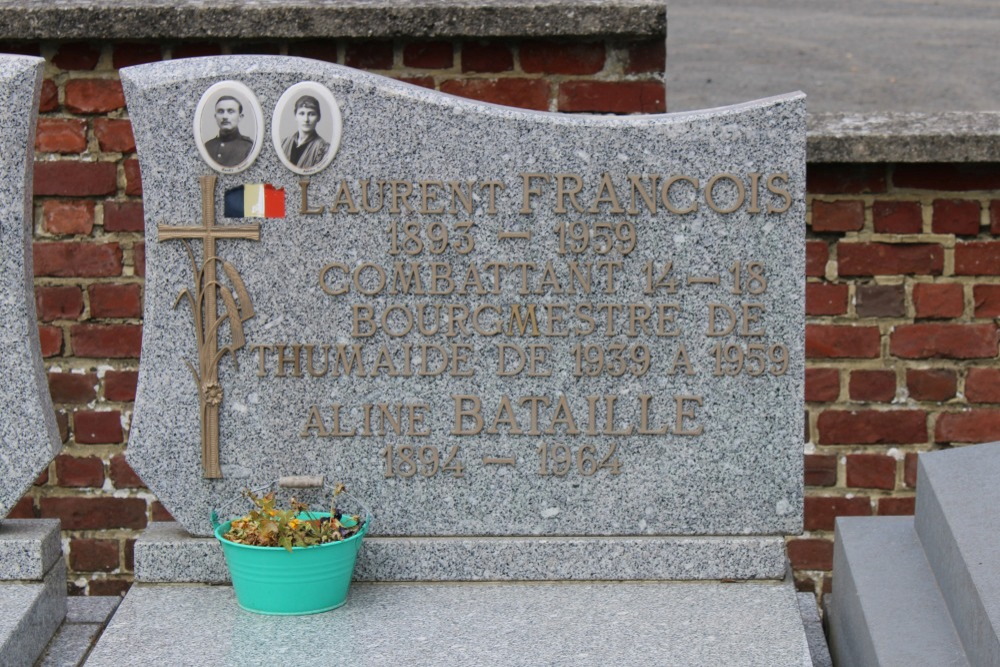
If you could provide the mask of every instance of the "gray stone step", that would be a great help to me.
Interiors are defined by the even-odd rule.
[[[121,600],[118,596],[79,596],[66,598],[66,619],[34,667],[75,667],[81,665]]]
[[[239,609],[230,586],[140,584],[133,586],[89,657],[87,667],[122,667],[126,665],[210,665],[214,667],[289,664],[356,665],[590,665],[759,665],[769,667],[812,665],[794,589],[788,582],[719,583],[661,582],[525,583],[355,583],[345,607],[312,616],[282,617],[257,615]]]
[[[6,581],[0,583],[0,665],[7,667],[29,666],[34,664],[62,622],[66,612],[66,570],[61,558],[54,564],[41,580],[20,582]]]
[[[912,517],[842,517],[837,519],[835,541],[833,595],[827,607],[830,649],[835,663],[841,667],[922,667],[956,667],[970,665],[916,533]]]
[[[916,504],[916,530],[967,654],[974,664],[1000,665],[1000,579],[997,575],[997,541],[1000,534],[1000,443],[989,443],[923,454],[918,459],[918,490]]]

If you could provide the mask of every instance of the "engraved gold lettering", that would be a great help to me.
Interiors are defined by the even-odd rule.
[[[443,205],[438,208],[431,208],[431,205],[437,203],[437,198],[439,193],[431,188],[443,188],[445,184],[441,181],[433,180],[423,180],[419,183],[421,195],[421,204],[420,213],[425,215],[438,214],[443,214],[445,210]]]
[[[518,335],[523,336],[527,335],[535,337],[540,335],[536,314],[536,308],[535,304],[526,304],[522,315],[522,304],[511,304],[511,315],[507,335],[511,336]],[[529,324],[531,327],[531,334],[526,334]],[[516,328],[518,333],[514,334]]]
[[[618,260],[601,260],[594,263],[600,269],[604,269],[606,274],[604,293],[611,294],[615,293],[615,273],[616,269],[622,269],[623,263]]]
[[[640,196],[648,212],[652,214],[657,214],[657,199],[656,195],[657,187],[657,182],[660,177],[659,173],[648,176],[650,182],[648,190],[642,182],[643,177],[635,174],[629,174],[628,178],[630,185],[630,206],[627,212],[631,215],[638,215],[640,211],[636,204],[637,200],[636,195]]]
[[[757,172],[750,172],[749,176],[751,180],[750,191],[750,203],[748,209],[748,213],[759,213],[761,210],[759,204],[759,182],[761,173]]]
[[[450,435],[476,435],[482,431],[484,423],[481,413],[482,405],[481,400],[478,396],[472,395],[452,395],[455,413],[454,424]],[[474,424],[470,429],[465,428],[465,421],[470,418]],[[471,404],[471,407],[466,407],[467,403]]]
[[[341,271],[346,277],[349,273],[349,267],[345,264],[341,262],[331,262],[323,267],[320,272],[319,279],[319,285],[324,292],[332,296],[337,296],[345,294],[349,291],[349,283],[344,283],[337,286],[332,286],[329,281],[328,274],[335,269]]]
[[[767,180],[767,187],[768,191],[781,197],[783,202],[780,208],[768,204],[766,211],[767,214],[780,213],[785,213],[791,207],[792,201],[791,195],[785,187],[780,187],[780,185],[787,185],[788,181],[788,173],[776,173],[769,176]]]
[[[597,196],[588,211],[591,213],[601,213],[600,204],[605,203],[612,204],[608,212],[618,214],[626,212],[621,206],[613,181],[608,173],[603,173],[598,187]]]
[[[569,261],[567,264],[569,272],[569,279],[566,291],[569,294],[577,294],[577,286],[579,286],[583,294],[591,294],[591,289],[592,279],[591,262],[580,263],[576,261]]]
[[[676,419],[672,434],[676,435],[691,436],[697,436],[703,434],[703,425],[694,425],[689,427],[684,424],[684,419],[687,418],[692,420],[696,418],[694,405],[685,408],[685,403],[693,403],[700,407],[704,405],[702,396],[684,395],[675,395],[676,413]]]
[[[766,331],[762,328],[751,331],[749,327],[751,323],[759,323],[760,314],[764,312],[765,308],[764,304],[760,303],[742,303],[741,307],[743,318],[740,332],[742,336],[751,337],[763,337]],[[752,312],[756,310],[761,312]]]
[[[302,438],[310,437],[314,430],[317,437],[329,437],[330,433],[326,428],[323,422],[319,409],[317,405],[311,405],[308,410],[307,418],[299,435]]]
[[[264,377],[267,375],[265,367],[265,353],[270,347],[269,345],[255,344],[250,346],[250,351],[257,350],[258,354],[258,369],[256,373],[258,377]]]
[[[496,195],[497,189],[502,190],[506,188],[501,181],[495,180],[480,183],[480,189],[488,189],[488,204],[487,213],[494,216],[497,212],[496,205]]]
[[[278,343],[273,346],[277,356],[276,363],[277,369],[275,375],[277,377],[286,377],[285,366],[292,366],[291,377],[302,377],[301,366],[301,345],[296,344],[292,346],[292,360],[287,359],[285,354],[286,344]]]
[[[735,328],[737,321],[737,317],[735,312],[732,308],[725,304],[719,303],[708,303],[709,308],[708,327],[705,335],[712,337],[724,336],[731,333]],[[721,311],[725,314],[728,321],[721,329],[717,327],[717,311]]]
[[[652,398],[652,395],[639,395],[640,407],[640,423],[636,432],[641,435],[661,435],[666,434],[669,426],[665,425],[659,428],[652,428],[649,424],[649,404]]]
[[[405,208],[406,212],[413,212],[413,209],[408,200],[413,191],[413,184],[407,181],[395,180],[389,181],[391,197],[391,202],[389,211],[392,213],[399,213],[404,211],[400,207],[400,203]]]
[[[657,303],[657,322],[656,335],[664,337],[674,337],[679,336],[681,332],[679,328],[668,330],[665,327],[666,324],[675,324],[675,313],[668,311],[675,311],[680,312],[680,303]]]
[[[524,433],[517,421],[509,398],[505,395],[501,395],[498,408],[492,424],[486,431],[489,434],[496,434],[499,432],[497,427],[502,424],[507,425],[509,434],[514,435],[523,435]]]
[[[370,204],[369,199],[368,190],[371,179],[359,179],[359,183],[361,190],[361,205],[364,210],[369,213],[379,212],[384,206],[383,186],[385,185],[385,181],[381,180],[376,181],[377,185],[378,200],[377,204]]]
[[[670,367],[667,371],[667,375],[675,375],[679,365],[683,365],[685,375],[691,376],[695,374],[693,369],[684,343],[680,343],[675,353]]]
[[[604,431],[604,435],[615,436],[624,436],[631,435],[634,426],[630,425],[620,430],[614,430],[615,422],[615,406],[618,396],[614,395],[609,395],[604,397],[605,399],[606,419]]]
[[[548,174],[540,173],[521,173],[522,183],[522,206],[519,212],[522,214],[532,214],[533,210],[531,206],[531,195],[540,196],[542,193],[541,189],[531,185],[532,180],[542,180],[546,182],[550,182],[552,177]]]
[[[582,190],[583,182],[579,175],[568,173],[555,174],[556,182],[556,206],[554,210],[555,213],[567,213],[568,211],[565,206],[565,199],[568,197],[572,205],[577,212],[583,213],[585,209],[577,202],[576,195]],[[574,182],[573,186],[566,186],[567,181]]]
[[[463,295],[469,294],[470,287],[473,288],[476,295],[484,295],[488,293],[481,281],[478,266],[474,263],[470,263],[462,283],[458,289],[457,293]]]
[[[540,435],[541,431],[539,427],[539,406],[549,406],[551,402],[547,397],[541,396],[526,396],[521,398],[518,403],[522,408],[526,403],[529,407],[530,425],[527,435]]]
[[[670,197],[670,190],[675,183],[682,181],[689,183],[693,188],[696,194],[699,187],[699,179],[681,175],[669,177],[663,184],[661,190],[661,198],[665,207],[671,214],[679,215],[683,215],[698,211],[699,206],[696,198],[692,198],[691,203],[685,208],[678,208],[674,206]]]
[[[711,209],[716,212],[724,214],[728,214],[736,211],[742,206],[745,200],[745,187],[741,179],[733,173],[721,173],[713,176],[706,185],[704,196],[706,201]],[[725,208],[718,206],[715,200],[714,191],[716,185],[721,179],[726,179],[733,183],[737,191],[737,195],[736,199],[730,206]]]
[[[339,183],[338,188],[333,201],[329,208],[330,212],[337,214],[341,206],[346,206],[349,213],[358,213],[359,210],[355,204],[351,191],[346,180],[342,179]]]
[[[385,271],[380,265],[370,262],[365,262],[352,272],[354,288],[359,292],[367,296],[373,296],[379,293],[385,288],[387,277]],[[374,287],[367,286],[371,279],[366,280],[366,273],[374,277]]]
[[[448,181],[447,184],[451,194],[451,202],[448,213],[452,215],[457,215],[458,211],[457,203],[460,203],[467,214],[472,215],[474,210],[473,188],[476,182],[472,181],[468,181],[464,183],[456,181]],[[466,190],[463,192],[463,184]]]
[[[304,179],[299,182],[301,196],[300,215],[315,215],[322,214],[324,210],[322,206],[316,207],[310,207],[308,200],[308,188],[310,183],[309,179]]]
[[[561,395],[558,399],[555,407],[554,412],[550,425],[545,432],[547,434],[556,434],[555,426],[560,424],[566,427],[566,435],[578,435],[580,432],[574,419],[565,395]]]

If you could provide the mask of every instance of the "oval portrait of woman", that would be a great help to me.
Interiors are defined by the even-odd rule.
[[[315,174],[325,168],[332,160],[339,146],[342,124],[340,110],[333,95],[327,88],[316,82],[306,81],[295,84],[286,90],[278,100],[272,119],[272,138],[279,157],[284,164],[295,173],[303,175]]]
[[[196,108],[194,120],[194,134],[197,147],[203,159],[216,171],[228,174],[241,172],[252,164],[262,148],[264,129],[262,109],[254,93],[244,84],[234,81],[223,81],[210,86],[202,96]]]

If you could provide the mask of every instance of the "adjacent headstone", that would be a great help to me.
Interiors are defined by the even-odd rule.
[[[217,581],[225,576],[210,535],[209,513],[254,487],[287,475],[314,475],[343,482],[369,504],[377,519],[361,553],[358,578],[374,581],[761,580],[734,588],[630,582],[614,592],[605,584],[515,586],[492,592],[469,583],[457,588],[360,588],[351,621],[386,628],[387,617],[409,618],[385,605],[426,594],[420,618],[440,618],[428,631],[434,656],[448,651],[442,644],[451,597],[471,600],[455,618],[480,617],[494,628],[517,632],[547,615],[577,609],[580,635],[605,633],[609,614],[626,613],[637,628],[662,637],[636,648],[638,658],[690,646],[703,631],[720,643],[710,652],[704,642],[685,663],[731,662],[758,650],[762,664],[801,664],[809,658],[797,604],[785,574],[784,535],[800,531],[802,518],[801,408],[804,328],[804,98],[789,95],[701,113],[611,119],[526,112],[456,98],[345,68],[288,57],[225,57],[153,64],[121,71],[144,177],[147,261],[144,349],[127,459],[180,525],[154,528],[136,546],[137,581]],[[113,664],[145,616],[175,594],[155,586],[135,586],[94,653],[94,664]],[[666,635],[644,624],[691,607],[717,621]],[[184,604],[214,615],[210,624],[178,616],[178,632],[211,626],[235,604],[221,605],[215,591]],[[482,607],[525,596],[531,610],[514,621]],[[469,656],[487,646],[473,626],[451,635]],[[177,650],[162,614],[156,615],[164,649]],[[553,661],[575,643],[571,632],[555,640]],[[223,662],[237,658],[230,646],[211,655]],[[226,615],[234,633],[254,632]],[[733,617],[708,611],[728,605]]]
[[[41,356],[35,312],[31,247],[32,243],[31,184],[35,127],[44,61],[40,58],[0,55],[0,143],[5,147],[0,166],[0,345],[4,356],[5,387],[0,391],[0,462],[5,473],[0,479],[0,517],[5,516],[61,448]],[[61,553],[58,520],[23,520],[0,521],[0,663],[7,665],[32,665],[65,617],[66,575]]]
[[[918,461],[918,487],[915,517],[838,518],[834,557],[834,588],[827,608],[831,650],[838,663],[846,666],[876,664],[987,665],[1000,664],[1000,586],[997,574],[995,537],[1000,529],[1000,493],[995,482],[1000,473],[1000,443],[995,442],[920,455]]]

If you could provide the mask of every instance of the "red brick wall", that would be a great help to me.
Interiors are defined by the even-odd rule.
[[[454,94],[527,108],[560,111],[663,112],[663,42],[550,42],[534,41],[314,42],[286,44],[7,44],[0,49],[46,56],[48,62],[36,146],[35,197],[35,282],[42,347],[66,447],[10,515],[56,517],[62,519],[72,593],[109,594],[123,591],[131,581],[133,540],[148,522],[170,517],[123,460],[139,358],[144,261],[141,188],[130,127],[116,73],[118,67],[170,57],[231,53],[292,53],[368,69]],[[805,535],[789,540],[789,554],[802,590],[829,588],[834,516],[912,513],[916,453],[952,444],[1000,439],[1000,375],[995,318],[1000,315],[1000,165],[813,165],[809,166],[809,223],[807,253],[806,490]]]
[[[366,69],[448,93],[536,110],[625,113],[665,111],[663,76],[665,53],[663,40],[647,41],[437,41],[318,41],[287,43],[210,43],[140,44],[82,43],[0,44],[0,51],[44,56],[47,62],[36,140],[34,246],[36,298],[41,342],[65,448],[10,514],[61,518],[72,594],[116,594],[131,584],[133,541],[149,521],[169,519],[168,513],[129,468],[123,457],[134,396],[141,341],[144,262],[142,191],[134,142],[116,69],[161,59],[232,53],[296,54]]]
[[[913,514],[917,453],[949,446],[1000,439],[1000,368],[997,363],[1000,304],[1000,164],[813,165],[808,170],[809,216],[807,251],[806,413],[807,421],[805,536],[790,540],[787,548],[802,590],[829,590],[835,516]]]

